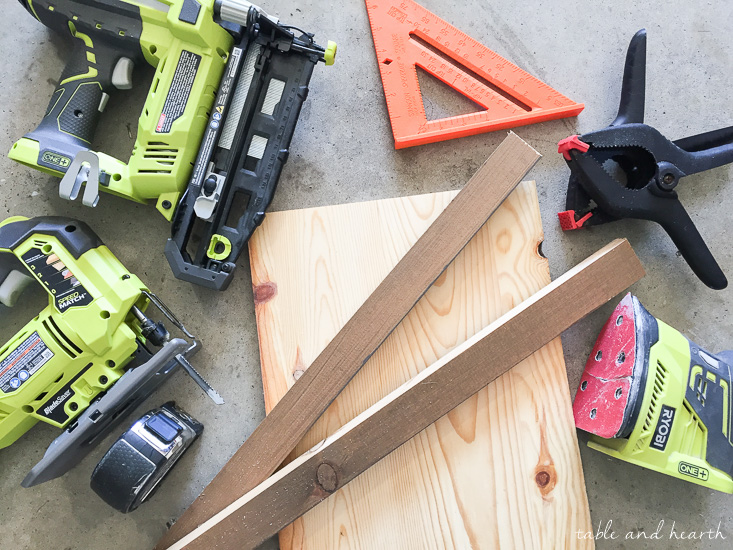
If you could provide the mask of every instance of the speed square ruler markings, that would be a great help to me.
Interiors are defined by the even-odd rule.
[[[366,0],[366,4],[390,118],[397,149],[577,115],[585,105],[574,102],[411,0],[403,0],[398,3],[388,0]],[[417,74],[417,66],[482,107],[482,111],[433,120],[427,120]]]

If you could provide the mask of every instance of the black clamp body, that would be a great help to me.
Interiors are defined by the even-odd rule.
[[[117,440],[95,468],[91,478],[91,488],[108,504],[122,513],[132,512],[151,496],[164,478],[191,445],[203,431],[204,426],[180,409],[171,401],[161,407],[148,412]]]
[[[669,140],[653,127],[644,124],[646,61],[646,32],[643,28],[632,38],[627,54],[618,116],[607,128],[577,136],[570,136],[559,143],[558,152],[562,153],[571,171],[566,203],[566,211],[559,214],[563,230],[602,224],[626,218],[644,219],[656,222],[664,228],[694,272],[706,285],[716,290],[727,287],[727,279],[679,199],[675,189],[681,178],[733,162],[733,126],[673,141]]]

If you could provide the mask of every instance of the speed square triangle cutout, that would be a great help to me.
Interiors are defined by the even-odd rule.
[[[456,116],[483,111],[484,108],[424,70],[418,66],[416,67],[420,89],[427,120],[434,120],[446,117]]]
[[[411,0],[365,0],[390,119],[397,149],[577,115],[583,110],[584,105],[574,102]],[[431,120],[427,120],[417,74],[417,66],[482,107],[478,112]]]

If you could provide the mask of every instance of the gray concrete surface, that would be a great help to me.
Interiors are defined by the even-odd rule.
[[[659,227],[639,222],[620,223],[571,234],[561,234],[555,215],[564,205],[568,171],[555,146],[559,138],[606,126],[616,114],[625,49],[633,33],[644,25],[649,31],[647,120],[672,139],[733,124],[733,9],[728,1],[643,3],[465,0],[451,3],[423,0],[425,6],[587,108],[578,118],[520,128],[516,131],[545,156],[531,174],[538,184],[546,238],[543,248],[555,277],[614,237],[628,236],[646,266],[649,275],[633,289],[652,312],[712,351],[733,347],[733,291],[711,292],[695,278]],[[201,338],[205,346],[195,362],[228,403],[217,408],[181,373],[145,405],[151,407],[173,398],[207,425],[203,437],[150,502],[134,514],[123,516],[102,504],[88,487],[89,475],[111,438],[63,478],[32,489],[21,489],[18,484],[58,432],[41,424],[0,455],[0,549],[55,548],[65,549],[148,548],[204,487],[264,416],[248,260],[242,257],[238,277],[227,292],[220,294],[174,280],[161,251],[170,228],[154,209],[104,195],[95,210],[62,201],[57,194],[58,180],[0,158],[0,216],[53,214],[78,217],[89,223],[123,262],[165,300]],[[361,1],[284,0],[262,4],[269,11],[340,45],[337,65],[317,68],[273,207],[279,210],[375,199],[460,188],[503,137],[504,131],[395,152],[364,5]],[[730,548],[733,544],[733,503],[731,497],[616,461],[587,449],[579,434],[593,525],[610,526],[618,538],[597,541],[598,548]],[[0,151],[8,151],[13,142],[38,124],[64,65],[68,44],[39,25],[13,0],[3,0],[7,31],[0,35]],[[679,193],[723,269],[732,277],[733,168],[729,166],[687,179]],[[113,96],[97,135],[96,148],[127,159],[151,72],[137,70],[134,91]],[[593,339],[612,309],[612,303],[563,335],[569,382],[573,394]],[[44,306],[45,296],[32,290],[14,312],[0,311],[0,333],[5,339]],[[434,117],[466,106],[440,87],[426,82],[427,109]],[[668,538],[673,521],[677,532],[720,530],[726,541],[685,541]],[[625,533],[639,529],[652,533],[664,519],[661,541],[623,541]]]

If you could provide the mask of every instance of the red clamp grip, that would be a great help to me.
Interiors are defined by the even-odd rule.
[[[558,215],[562,231],[574,230],[582,227],[586,221],[592,217],[592,212],[587,213],[586,215],[576,221],[576,214],[574,210],[567,210],[569,211],[559,212]]]
[[[558,153],[561,153],[565,159],[569,161],[572,160],[570,154],[570,150],[578,150],[583,153],[587,152],[590,146],[579,139],[579,135],[572,135],[558,142]]]

